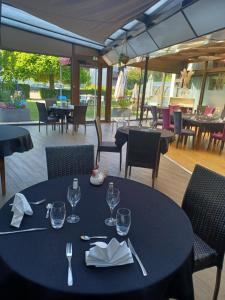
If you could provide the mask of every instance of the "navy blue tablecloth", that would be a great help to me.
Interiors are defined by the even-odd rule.
[[[0,125],[0,157],[4,157],[12,154],[15,152],[22,152],[27,151],[33,148],[33,144],[32,141],[29,131],[23,128],[16,126],[4,125]]]
[[[46,210],[46,203],[36,206],[32,206],[34,212],[33,216],[25,216],[22,222],[21,229],[33,227],[47,227],[49,230],[0,236],[0,259],[11,273],[9,285],[5,284],[5,288],[0,291],[1,295],[18,297],[22,294],[22,299],[55,299],[65,300],[70,299],[115,299],[128,300],[141,299],[156,300],[171,296],[181,299],[194,299],[192,281],[192,256],[193,234],[190,222],[182,209],[165,195],[147,186],[127,179],[108,177],[100,188],[90,185],[88,176],[79,177],[82,194],[81,200],[76,209],[76,213],[80,216],[81,220],[76,224],[65,223],[63,228],[59,230],[52,229],[49,220],[45,218]],[[91,235],[108,235],[108,242],[113,236],[122,242],[123,238],[117,236],[115,228],[104,226],[104,219],[109,216],[109,208],[106,203],[105,198],[106,190],[110,180],[121,190],[121,201],[118,207],[129,207],[132,212],[132,223],[129,233],[129,237],[149,274],[144,278],[135,259],[134,264],[117,267],[105,268],[86,267],[84,257],[85,251],[90,248],[89,242],[80,240],[80,235],[84,234]],[[72,181],[72,177],[65,177],[49,180],[26,189],[22,192],[30,202],[46,198],[49,203],[58,200],[66,201],[67,214],[71,214],[71,208],[67,202],[66,197],[67,187]],[[65,254],[67,241],[73,242],[73,254],[72,263],[74,282],[72,287],[67,287],[67,262]],[[14,230],[9,226],[12,216],[9,206],[7,203],[0,211],[0,231]]]
[[[161,133],[160,144],[160,153],[164,154],[167,153],[169,145],[169,143],[173,142],[175,138],[174,135],[174,133],[170,131],[161,129],[150,129],[152,128],[141,126],[143,127],[133,126],[128,126],[124,127],[119,127],[117,130],[115,137],[115,141],[116,145],[120,148],[128,141],[129,131],[130,129],[134,130],[145,131],[150,131],[159,132]]]

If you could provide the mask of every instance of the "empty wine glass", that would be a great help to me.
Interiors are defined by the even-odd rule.
[[[110,182],[107,192],[106,196],[106,200],[109,206],[111,214],[110,217],[105,220],[105,224],[108,226],[115,226],[116,224],[116,220],[112,217],[114,208],[119,204],[120,200],[120,192],[118,188],[114,188],[112,183],[111,183]],[[111,186],[110,185],[111,184]]]
[[[67,217],[67,222],[71,223],[75,223],[79,222],[80,218],[79,216],[75,215],[74,211],[77,204],[80,200],[81,196],[81,191],[79,185],[75,190],[72,185],[68,187],[67,198],[68,200],[71,205],[72,209],[72,213],[71,215]]]

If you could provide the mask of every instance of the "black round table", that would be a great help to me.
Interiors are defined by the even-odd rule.
[[[161,133],[160,144],[160,153],[165,154],[168,150],[169,143],[173,142],[175,138],[173,132],[163,129],[153,129],[148,127],[140,126],[142,127],[136,126],[125,126],[123,127],[119,127],[117,130],[115,137],[115,141],[116,145],[120,148],[128,141],[129,129],[134,130],[152,132],[159,132]]]
[[[23,153],[21,152],[27,151],[33,148],[33,145],[31,137],[29,131],[23,128],[15,126],[5,125],[1,125],[0,128],[0,167],[1,179],[2,189],[2,193],[4,196],[6,192],[5,173],[5,166],[4,157],[13,154],[14,152],[18,152]]]
[[[49,108],[54,114],[60,118],[61,122],[61,133],[63,133],[63,129],[64,119],[68,117],[69,115],[74,109],[73,107],[65,106],[50,106]]]
[[[20,229],[35,227],[48,227],[45,231],[30,232],[0,236],[0,258],[10,271],[15,281],[9,279],[9,289],[5,291],[14,295],[22,294],[22,299],[64,299],[122,299],[146,299],[153,300],[164,299],[165,295],[176,297],[180,299],[193,299],[192,272],[191,268],[192,262],[192,256],[193,234],[191,225],[189,220],[181,208],[165,195],[145,185],[126,179],[115,177],[107,177],[103,185],[98,187],[92,186],[89,182],[89,176],[79,176],[82,196],[76,208],[76,212],[81,218],[80,222],[76,224],[64,223],[64,227],[58,230],[51,228],[49,219],[45,219],[46,209],[46,203],[33,206],[33,216],[24,216]],[[85,262],[85,251],[90,248],[89,242],[80,240],[80,235],[108,235],[108,242],[113,236],[122,241],[122,237],[117,236],[115,227],[107,227],[104,223],[104,219],[109,216],[109,208],[105,201],[106,190],[110,181],[114,182],[115,186],[119,188],[121,193],[121,200],[118,207],[129,207],[132,212],[132,224],[128,235],[143,264],[147,270],[148,276],[144,277],[136,260],[133,264],[108,268],[86,267]],[[71,213],[71,208],[66,198],[67,186],[72,183],[72,177],[63,177],[40,183],[24,190],[23,193],[29,201],[35,201],[45,198],[50,202],[60,200],[66,202],[67,215]],[[72,287],[67,287],[67,277],[66,242],[72,242],[73,246],[72,264],[74,283]],[[0,231],[15,230],[9,226],[12,216],[8,202],[0,211]]]

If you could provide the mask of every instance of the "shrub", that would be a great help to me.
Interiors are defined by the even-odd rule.
[[[41,87],[40,92],[41,99],[52,98],[53,98],[57,97],[57,90],[48,89],[44,88],[42,88]]]
[[[26,84],[19,84],[19,90],[21,90],[25,98],[25,99],[29,99],[30,97],[30,85]]]

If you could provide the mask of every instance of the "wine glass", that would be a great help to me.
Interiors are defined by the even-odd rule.
[[[110,217],[105,220],[105,224],[108,226],[115,226],[116,224],[116,220],[112,217],[114,208],[119,204],[120,200],[120,192],[118,188],[113,188],[112,190],[108,190],[106,196],[106,200],[109,206],[111,214]]]
[[[67,222],[70,223],[75,223],[79,222],[80,218],[79,216],[75,215],[74,211],[77,204],[80,200],[81,196],[81,191],[79,186],[75,189],[74,190],[72,185],[68,187],[67,198],[67,199],[71,205],[72,209],[72,214],[67,217]]]

